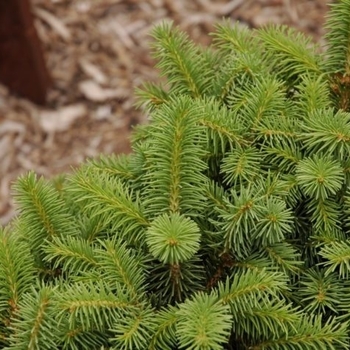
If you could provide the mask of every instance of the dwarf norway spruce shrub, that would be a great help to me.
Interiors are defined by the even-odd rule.
[[[211,47],[203,48],[191,42],[188,37],[170,24],[162,24],[154,29],[154,52],[160,71],[168,80],[166,87],[147,83],[138,93],[140,105],[150,114],[150,124],[137,128],[133,136],[133,154],[126,156],[102,156],[83,165],[73,174],[59,177],[50,182],[31,173],[18,179],[15,188],[20,214],[9,226],[0,230],[0,341],[3,349],[140,349],[190,349],[205,350],[228,349],[276,350],[349,349],[350,291],[350,112],[350,0],[343,0],[333,5],[328,19],[327,50],[319,50],[309,39],[292,29],[279,25],[253,31],[227,22],[217,26]]]

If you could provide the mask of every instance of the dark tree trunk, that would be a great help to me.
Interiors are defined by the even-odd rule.
[[[9,87],[12,91],[32,100],[33,102],[41,104],[45,103],[46,93],[50,83],[50,79],[46,67],[41,46],[34,25],[29,0],[0,0],[0,81]]]

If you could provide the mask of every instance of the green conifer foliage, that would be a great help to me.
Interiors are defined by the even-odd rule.
[[[12,350],[72,349],[173,350],[182,349],[205,350],[225,349],[232,350],[337,350],[350,348],[350,58],[350,0],[341,0],[332,5],[327,23],[327,47],[322,51],[305,36],[283,26],[271,26],[255,31],[227,21],[217,25],[210,48],[199,47],[169,22],[154,28],[154,55],[161,73],[167,80],[166,85],[147,84],[137,92],[140,106],[149,114],[150,123],[136,128],[133,137],[133,152],[129,155],[113,155],[87,161],[71,174],[48,181],[38,177],[32,172],[19,178],[15,186],[15,196],[19,209],[19,216],[0,232],[0,348]]]

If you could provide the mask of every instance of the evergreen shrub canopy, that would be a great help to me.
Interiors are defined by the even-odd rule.
[[[284,350],[349,349],[350,285],[350,0],[341,0],[332,6],[327,22],[327,48],[323,51],[303,35],[290,28],[275,25],[254,31],[228,22],[217,25],[212,45],[206,48],[198,46],[171,24],[165,23],[153,29],[154,51],[161,74],[167,78],[166,86],[147,84],[138,92],[139,103],[150,116],[150,123],[136,128],[133,137],[133,154],[105,156],[86,162],[73,173],[50,181],[37,177],[33,172],[19,178],[15,186],[15,196],[20,212],[16,219],[0,231],[0,342],[3,349],[82,349],[168,350],[179,349],[208,350],[225,349]]]

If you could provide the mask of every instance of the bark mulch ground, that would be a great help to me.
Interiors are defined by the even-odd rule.
[[[54,83],[48,95],[46,106],[38,106],[26,100],[13,95],[4,86],[0,86],[0,223],[7,223],[15,213],[11,199],[11,185],[18,175],[31,170],[48,177],[64,171],[68,171],[88,157],[95,157],[101,153],[130,152],[129,136],[132,125],[146,121],[146,117],[134,107],[134,89],[146,81],[155,81],[159,78],[150,55],[150,32],[153,26],[167,19],[171,19],[191,36],[195,41],[206,44],[210,42],[208,35],[214,24],[224,17],[243,22],[252,27],[262,26],[270,22],[287,24],[298,28],[305,33],[311,34],[316,41],[322,40],[324,18],[327,8],[327,0],[247,0],[220,1],[200,0],[126,0],[32,0],[36,27],[45,52],[48,68]]]

